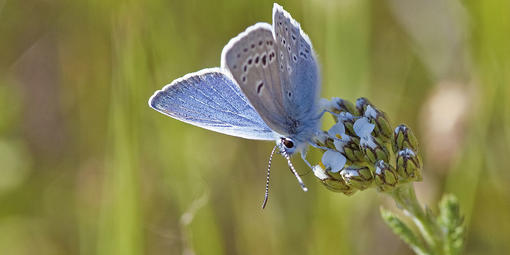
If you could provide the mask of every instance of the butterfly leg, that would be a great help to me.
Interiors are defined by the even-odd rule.
[[[309,168],[313,169],[312,165],[310,164],[306,158],[308,150],[308,148],[304,149],[301,153],[300,152],[302,160],[307,164]]]
[[[329,148],[322,146],[319,145],[315,143],[309,143],[310,145],[318,149],[325,150],[330,150]]]

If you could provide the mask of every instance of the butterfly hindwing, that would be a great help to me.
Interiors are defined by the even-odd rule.
[[[292,116],[300,123],[312,123],[317,117],[317,103],[320,89],[319,70],[317,63],[315,54],[310,41],[308,37],[300,27],[299,23],[292,18],[290,14],[277,4],[274,4],[273,11],[273,27],[275,40],[277,45],[280,50],[279,60],[284,67],[281,76],[281,87],[284,98],[283,103],[287,113]]]

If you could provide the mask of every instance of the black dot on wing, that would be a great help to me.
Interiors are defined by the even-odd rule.
[[[255,44],[251,44],[251,45],[252,50],[255,46]]]
[[[262,59],[261,57],[261,61],[264,67],[265,65],[266,67],[266,54],[263,54]]]
[[[246,48],[244,48],[243,51],[246,52],[249,50]]]
[[[261,81],[257,84],[257,94],[260,94],[262,89],[264,85],[264,83],[265,82]]]
[[[247,62],[249,66],[250,65],[252,64],[252,58],[249,58]]]
[[[257,64],[259,63],[259,56],[257,56],[254,61],[256,65]]]
[[[259,41],[258,45],[261,46],[263,42],[264,41]]]

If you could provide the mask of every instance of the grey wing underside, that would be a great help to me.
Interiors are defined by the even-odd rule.
[[[273,8],[273,25],[265,23],[258,23],[250,27],[229,42],[224,48],[222,54],[222,67],[230,72],[233,78],[269,127],[280,134],[286,136],[299,135],[305,131],[314,130],[318,122],[317,102],[320,89],[319,72],[314,52],[308,37],[301,29],[299,24],[280,6],[275,4]],[[267,61],[260,61],[263,57]]]
[[[281,80],[281,71],[279,66],[278,57],[279,53],[274,40],[271,25],[266,23],[257,23],[231,40],[224,48],[222,52],[222,67],[230,72],[230,73],[250,102],[268,125],[274,130],[280,134],[286,136],[289,134],[287,119],[287,114],[284,107],[282,99]]]
[[[176,80],[155,93],[149,100],[150,107],[166,115],[184,122],[203,128],[228,135],[257,140],[273,140],[277,138],[277,134],[270,129],[251,105],[248,100],[243,94],[233,80],[220,68],[212,68],[193,73]]]

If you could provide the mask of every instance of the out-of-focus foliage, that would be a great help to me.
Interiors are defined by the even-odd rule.
[[[271,22],[272,1],[130,1],[0,0],[0,252],[4,254],[232,254],[412,254],[411,250],[388,230],[379,216],[379,205],[391,203],[375,192],[361,192],[349,197],[326,191],[297,157],[293,160],[311,191],[303,193],[288,170],[284,159],[274,158],[270,203],[264,212],[260,208],[264,191],[265,169],[272,143],[242,140],[200,129],[168,118],[150,109],[146,101],[154,90],[189,72],[219,65],[221,50],[228,40],[258,21]],[[405,123],[414,130],[423,150],[423,182],[418,185],[418,196],[423,203],[436,204],[443,192],[453,193],[459,198],[467,229],[465,254],[506,254],[510,248],[510,156],[510,2],[500,0],[468,1],[448,0],[382,0],[329,0],[280,2],[301,24],[312,40],[321,65],[324,97],[338,96],[350,100],[364,96],[387,112],[393,125]]]

